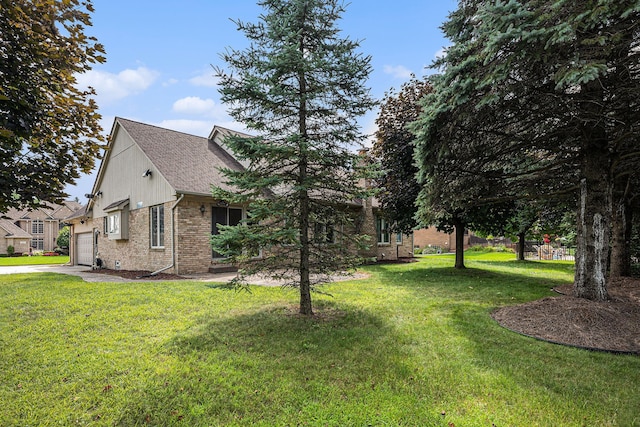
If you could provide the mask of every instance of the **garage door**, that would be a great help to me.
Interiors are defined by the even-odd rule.
[[[77,234],[77,263],[80,265],[86,265],[90,266],[93,265],[93,233],[89,232],[90,233],[83,233]]]

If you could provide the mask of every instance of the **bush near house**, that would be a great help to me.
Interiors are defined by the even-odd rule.
[[[500,244],[495,246],[485,245],[476,245],[472,246],[467,250],[474,252],[481,252],[486,253],[497,252],[502,253],[500,252],[514,253],[513,249],[507,247],[504,245]]]

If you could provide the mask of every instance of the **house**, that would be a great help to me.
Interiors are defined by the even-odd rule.
[[[10,209],[4,215],[5,219],[17,226],[23,231],[20,243],[25,239],[29,240],[28,246],[23,250],[14,245],[15,252],[28,252],[29,248],[38,251],[53,251],[57,246],[56,241],[60,230],[67,224],[65,220],[69,216],[82,209],[82,205],[78,202],[74,201],[65,201],[61,204],[46,203],[45,205],[35,209]],[[1,251],[2,247],[0,245],[0,253],[6,253]]]
[[[442,231],[438,231],[435,227],[428,227],[430,228],[425,228],[414,230],[414,244],[416,248],[424,249],[429,247],[439,249],[443,252],[456,252],[456,240],[455,233],[447,233]],[[465,228],[463,241],[465,250],[474,245],[487,245],[487,240],[477,236],[471,231]]]
[[[236,225],[246,217],[246,209],[240,205],[230,205],[211,196],[211,185],[225,186],[220,167],[240,170],[244,167],[225,146],[222,141],[232,131],[216,126],[206,138],[166,129],[121,118],[115,118],[105,155],[102,161],[85,211],[67,220],[72,223],[71,238],[71,258],[73,264],[128,270],[165,271],[177,274],[199,273],[228,268],[220,254],[213,252],[209,242],[211,234],[217,233],[217,224]],[[379,223],[376,234],[375,208],[371,200],[362,202],[363,228],[371,233],[374,242],[379,241],[366,256],[389,259],[412,254],[412,243],[409,238],[400,239],[390,236],[384,224]]]
[[[29,251],[32,236],[28,233],[19,227],[10,220],[6,219],[0,219],[0,254],[8,254],[8,247],[11,246],[14,248],[14,253],[25,253]]]

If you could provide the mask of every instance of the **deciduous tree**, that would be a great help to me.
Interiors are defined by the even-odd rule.
[[[420,188],[416,178],[417,168],[414,161],[414,135],[407,126],[418,118],[422,108],[419,101],[432,89],[425,79],[418,79],[414,76],[411,80],[403,84],[398,93],[392,90],[385,95],[376,122],[378,128],[375,141],[372,148],[372,157],[380,164],[381,174],[376,180],[379,191],[377,196],[381,203],[383,215],[389,220],[392,231],[408,234],[418,225],[415,215],[417,208],[415,204]]]
[[[66,196],[64,189],[67,184],[74,183],[81,172],[88,173],[93,167],[100,150],[101,137],[97,106],[92,98],[93,90],[81,90],[76,87],[76,75],[90,69],[92,64],[104,61],[103,48],[95,39],[85,34],[86,28],[91,25],[90,14],[93,10],[91,1],[69,0],[33,1],[23,0],[1,1],[0,9],[0,165],[0,213],[12,207],[38,206],[42,201],[59,202]]]

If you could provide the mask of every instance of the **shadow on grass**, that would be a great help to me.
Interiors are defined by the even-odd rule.
[[[575,265],[573,262],[559,261],[541,261],[529,260],[519,261],[521,260],[504,261],[474,260],[473,263],[476,263],[489,266],[497,266],[511,268],[537,268],[544,270],[555,271],[565,273],[573,273],[575,270]]]
[[[465,354],[474,367],[469,372],[491,373],[490,377],[500,386],[500,392],[505,394],[505,400],[522,399],[518,411],[540,411],[539,425],[638,425],[637,409],[640,404],[640,396],[633,390],[639,380],[640,358],[632,355],[619,355],[597,352],[554,344],[523,336],[501,327],[482,308],[462,304],[450,311],[451,323],[457,334],[466,338]],[[539,409],[554,406],[553,412]]]
[[[517,269],[518,265],[515,261],[513,265],[507,262],[501,267],[514,267],[514,272],[502,271],[496,271],[479,268],[456,269],[452,267],[434,266],[421,263],[412,268],[398,268],[376,267],[370,270],[375,273],[380,281],[387,284],[411,290],[416,295],[451,298],[484,304],[494,304],[501,305],[505,304],[505,298],[514,299],[511,303],[533,300],[551,295],[551,288],[571,282],[566,279],[545,277],[529,274]]]
[[[162,347],[161,351],[170,363],[161,373],[148,379],[140,402],[128,408],[119,422],[124,425],[140,423],[151,414],[166,413],[168,407],[186,421],[199,419],[193,409],[194,402],[199,402],[198,416],[223,425],[231,423],[277,425],[282,422],[281,414],[290,413],[289,421],[315,405],[333,405],[353,399],[363,399],[353,394],[359,390],[369,392],[380,385],[376,383],[381,377],[402,381],[413,374],[403,361],[409,356],[402,353],[397,344],[404,339],[390,323],[366,311],[349,307],[341,308],[331,301],[315,301],[315,317],[305,318],[297,314],[297,306],[279,304],[261,308],[249,313],[229,313],[223,317],[203,317],[183,334],[177,336]],[[336,407],[336,418],[343,416]]]

